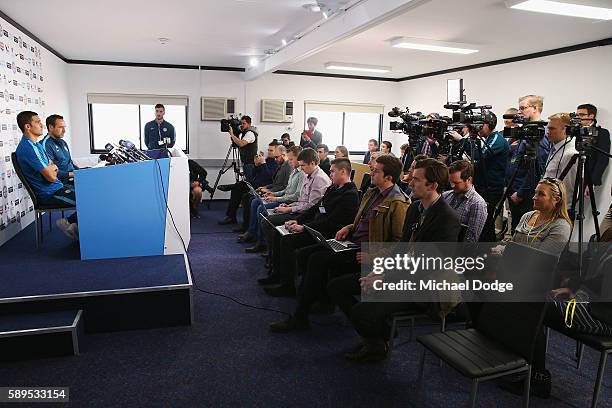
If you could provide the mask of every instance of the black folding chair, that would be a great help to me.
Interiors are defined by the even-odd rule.
[[[63,217],[65,211],[75,210],[75,207],[64,207],[50,206],[39,203],[33,190],[22,170],[18,162],[15,151],[11,155],[12,164],[17,175],[29,194],[32,201],[35,213],[35,223],[36,247],[38,248],[43,239],[43,222],[42,215],[48,212],[49,218],[49,230],[52,230],[52,212],[61,212]]]

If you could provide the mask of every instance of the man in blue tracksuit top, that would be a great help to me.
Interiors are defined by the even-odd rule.
[[[502,133],[494,131],[497,125],[497,116],[492,112],[490,112],[491,119],[489,123],[483,124],[479,132],[478,139],[469,138],[464,145],[465,152],[473,159],[474,165],[474,176],[473,180],[476,191],[483,197],[487,204],[487,219],[480,237],[480,241],[485,242],[496,242],[495,227],[493,216],[496,206],[502,197],[505,185],[504,180],[506,172],[509,145]]]
[[[145,124],[144,129],[144,134],[145,144],[148,150],[160,149],[166,147],[171,148],[174,146],[176,139],[175,129],[172,124],[164,120],[165,108],[163,104],[157,104],[155,107],[155,119]]]
[[[48,156],[58,168],[57,178],[64,184],[73,184],[74,171],[80,168],[73,163],[68,146],[64,139],[66,130],[66,126],[63,116],[54,114],[47,117],[46,122],[48,133],[40,142],[43,146]]]
[[[30,111],[22,111],[17,116],[18,127],[24,133],[15,151],[17,162],[27,182],[33,190],[38,203],[57,208],[76,207],[75,191],[72,186],[63,184],[57,177],[59,169],[47,155],[43,145],[38,142],[39,137],[43,134],[43,124],[37,113]],[[56,223],[63,232],[74,240],[78,240],[77,216],[76,212],[67,218],[60,218]]]

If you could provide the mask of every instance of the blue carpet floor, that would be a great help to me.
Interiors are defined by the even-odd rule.
[[[195,322],[192,326],[89,335],[85,335],[80,356],[0,364],[0,386],[70,386],[71,406],[127,407],[268,406],[310,407],[314,406],[345,407],[399,406],[404,407],[445,407],[466,406],[469,396],[469,382],[445,365],[440,367],[433,357],[428,358],[423,384],[417,384],[418,361],[422,349],[415,343],[408,343],[408,329],[400,331],[399,343],[389,361],[377,365],[355,366],[345,361],[341,353],[354,346],[357,338],[340,313],[318,318],[310,331],[287,335],[273,335],[268,332],[268,323],[284,317],[277,313],[250,309],[223,298],[195,291],[194,296]],[[202,207],[201,218],[192,222],[192,237],[189,250],[194,276],[200,288],[232,296],[250,304],[290,312],[294,304],[293,299],[276,299],[266,296],[254,280],[264,274],[262,257],[245,253],[228,226],[222,227],[215,224],[223,215],[224,202],[214,202],[211,212]],[[553,396],[547,400],[532,398],[532,407],[589,407],[599,355],[586,347],[583,368],[576,370],[572,359],[574,343],[554,332],[549,347],[548,366],[553,376]],[[479,388],[479,407],[520,407],[520,398],[504,392],[488,381]],[[12,251],[17,246],[34,246],[34,234],[31,227],[0,248],[0,259],[16,267],[28,266],[27,259],[20,264]],[[55,228],[40,250],[48,251],[49,256],[72,254],[78,257],[78,249]],[[608,363],[599,407],[612,407],[612,362]],[[437,330],[435,326],[421,326],[415,330],[417,335]]]

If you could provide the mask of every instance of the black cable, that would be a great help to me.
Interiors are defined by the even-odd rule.
[[[166,208],[166,210],[170,216],[174,228],[180,238],[189,267],[189,272],[194,288],[203,293],[228,299],[229,300],[242,306],[258,310],[269,311],[286,315],[291,316],[291,314],[286,312],[274,309],[256,306],[248,304],[230,296],[220,293],[205,290],[200,288],[197,283],[193,274],[193,270],[185,242],[178,229],[174,220],[172,212],[169,208],[166,196],[166,192],[163,181],[163,177],[158,159],[154,159],[157,166],[164,200]]]

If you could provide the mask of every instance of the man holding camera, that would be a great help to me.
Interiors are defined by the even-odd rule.
[[[240,159],[244,169],[245,175],[249,173],[253,166],[255,157],[257,155],[258,143],[258,133],[256,128],[251,125],[252,121],[250,116],[245,115],[241,117],[239,128],[241,132],[235,136],[233,127],[229,125],[228,132],[234,145],[238,147],[239,151]],[[220,191],[226,191],[221,188],[223,186],[219,186]]]
[[[602,178],[610,158],[599,151],[595,150],[587,158],[586,165],[586,169],[588,169],[593,185],[598,187],[602,185]],[[576,115],[582,119],[581,124],[583,126],[594,126],[596,123],[597,107],[591,104],[582,104],[577,107],[576,111]],[[599,127],[598,128],[598,134],[596,146],[600,150],[610,153],[611,143],[609,130]],[[588,189],[585,188],[585,194],[588,194]]]
[[[175,129],[172,124],[164,120],[165,108],[163,104],[155,104],[155,119],[147,123],[144,128],[145,146],[146,144],[148,150],[153,150],[163,148],[171,148],[174,146],[176,138]]]
[[[495,210],[497,204],[502,197],[504,189],[504,178],[506,173],[507,159],[509,149],[509,145],[507,141],[500,132],[494,132],[497,125],[497,117],[492,111],[487,114],[489,118],[480,128],[475,136],[471,141],[473,145],[473,149],[466,149],[466,153],[470,154],[474,162],[474,186],[476,190],[484,199],[487,204],[487,218],[480,237],[480,242],[496,242],[495,225],[493,217]]]
[[[549,117],[547,138],[551,144],[551,148],[548,157],[544,176],[558,179],[561,175],[574,155],[578,153],[575,147],[575,141],[566,137],[566,129],[570,124],[571,119],[569,113],[558,113]],[[571,205],[574,191],[574,186],[577,170],[577,163],[575,162],[566,174],[562,181],[563,181],[567,193],[567,197],[563,197],[568,205],[568,210]]]
[[[538,141],[535,157],[536,163],[533,164],[526,162],[519,166],[521,159],[525,155],[528,145],[528,140],[524,139],[520,141],[513,155],[507,168],[506,175],[509,181],[516,171],[514,182],[508,186],[510,199],[509,202],[512,221],[512,231],[513,233],[522,216],[527,212],[533,210],[533,202],[532,198],[535,190],[535,186],[544,173],[545,165],[550,149],[550,144],[547,138],[544,137]],[[530,122],[540,121],[543,107],[543,97],[535,95],[529,95],[519,98],[519,114],[525,118]]]

